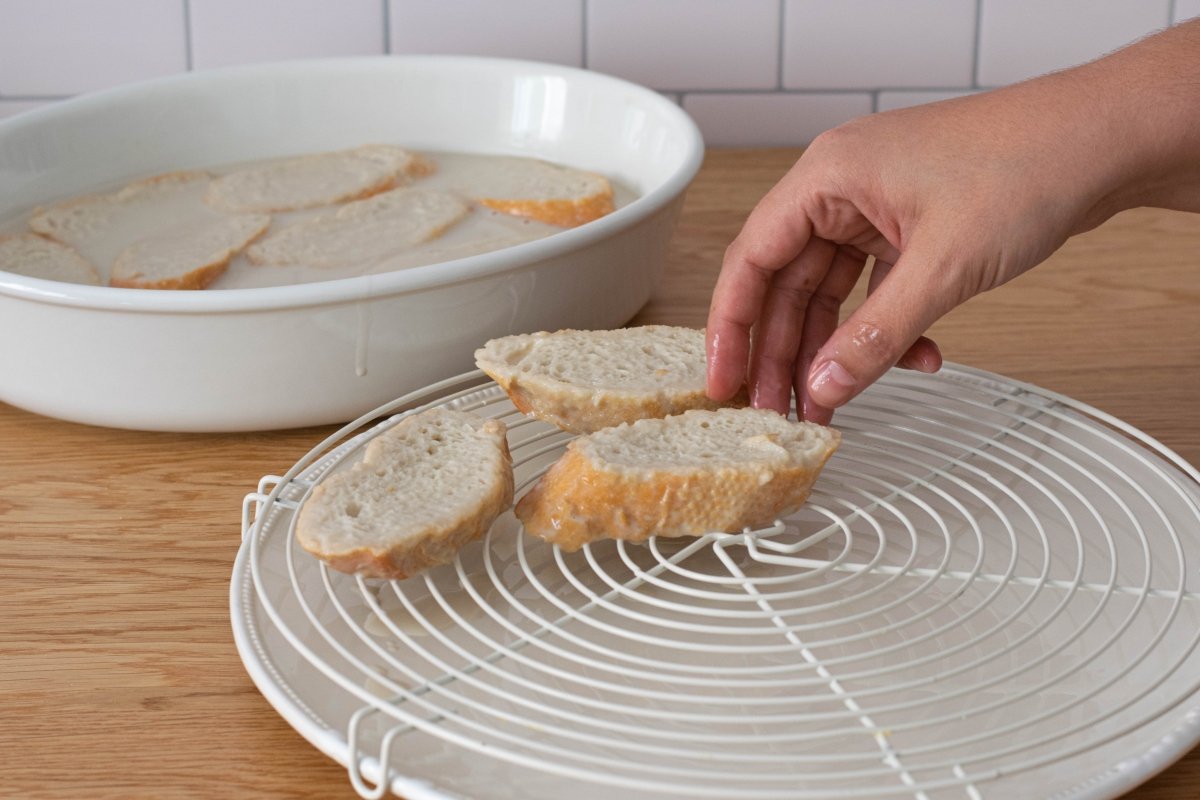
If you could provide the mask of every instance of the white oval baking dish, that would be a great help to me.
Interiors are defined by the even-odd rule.
[[[637,192],[639,198],[598,221],[504,250],[396,272],[280,287],[178,292],[85,286],[29,278],[0,270],[0,400],[35,412],[89,424],[148,430],[227,431],[283,428],[345,421],[406,392],[471,368],[473,350],[491,336],[538,329],[615,327],[627,321],[651,296],[684,195],[703,158],[703,143],[695,124],[677,105],[649,89],[589,71],[532,62],[448,56],[406,56],[285,62],[175,76],[85,96],[0,122],[0,220],[33,206],[158,172],[320,151],[382,141],[418,149],[532,156],[603,173]]]

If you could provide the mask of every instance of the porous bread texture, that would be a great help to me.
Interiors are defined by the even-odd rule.
[[[293,210],[329,205],[367,197],[407,183],[410,178],[427,174],[433,170],[432,164],[406,149],[391,145],[373,144],[340,151],[311,154],[250,167],[216,178],[208,188],[204,199],[215,208],[231,212],[271,212]]]
[[[400,188],[348,203],[332,211],[283,229],[249,248],[246,255],[251,262],[262,265],[299,265],[323,268],[363,266],[414,245],[435,238],[464,217],[470,208],[460,199],[449,192],[417,188]]]
[[[101,282],[100,274],[94,266],[70,247],[35,234],[16,234],[12,235],[0,235],[0,270],[37,278],[98,286]]]
[[[716,531],[736,532],[766,526],[798,509],[807,499],[820,471],[841,442],[838,431],[812,423],[791,421],[771,410],[744,408],[690,411],[663,419],[647,419],[600,431],[571,441],[563,455],[518,502],[515,513],[529,532],[570,552],[597,539],[611,538],[640,543],[651,537],[694,536]]]
[[[463,546],[486,533],[496,517],[512,505],[513,476],[504,423],[453,410],[434,408],[406,417],[367,444],[362,460],[318,483],[302,506],[296,523],[296,540],[304,549],[339,571],[377,578],[404,579],[435,565],[450,563]]]
[[[475,352],[476,365],[498,383],[520,411],[571,432],[587,433],[638,419],[662,417],[694,409],[713,409],[746,404],[744,392],[725,404],[712,401],[705,393],[706,358],[704,330],[653,325],[613,330],[585,331],[571,330],[514,335],[491,340]]]
[[[267,215],[229,215],[209,209],[199,198],[211,179],[205,172],[185,171],[164,174],[136,181],[113,193],[88,195],[35,211],[28,221],[31,230],[85,253],[98,246],[96,242],[114,237],[114,230],[124,231],[126,245],[111,262],[101,265],[109,271],[109,284],[120,287],[166,289],[203,289],[225,271],[231,258],[267,229],[271,218]],[[162,208],[175,206],[182,196],[186,213],[167,220],[159,219]]]
[[[597,174],[529,158],[508,158],[497,161],[495,167],[478,176],[473,186],[474,199],[482,205],[497,211],[527,217],[562,227],[574,227],[608,214],[614,210],[613,188],[607,179]]]

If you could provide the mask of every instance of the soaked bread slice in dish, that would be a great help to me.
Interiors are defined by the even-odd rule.
[[[367,197],[408,183],[409,178],[426,174],[433,169],[432,164],[412,152],[398,146],[375,144],[334,152],[311,154],[249,167],[214,179],[206,194],[206,201],[217,209],[229,212],[271,212],[302,209],[335,204]]]
[[[841,441],[838,431],[812,423],[793,421],[767,409],[695,410],[662,419],[647,419],[602,430],[575,440],[516,506],[516,514],[529,532],[570,551],[605,537],[640,543],[652,536],[673,537],[765,527],[802,506],[822,469]]]
[[[14,235],[0,235],[0,270],[37,278],[83,284],[98,285],[102,282],[96,267],[79,255],[73,248],[34,234],[18,234]]]
[[[411,187],[391,190],[364,200],[352,202],[308,220],[297,223],[267,237],[247,250],[247,258],[256,265],[296,265],[327,268],[364,266],[438,236],[465,216],[470,209],[463,200],[448,192]]]
[[[225,271],[231,258],[266,230],[271,220],[268,214],[233,215],[216,212],[204,204],[203,197],[211,178],[204,172],[174,172],[136,181],[113,193],[89,195],[36,211],[28,220],[31,230],[74,248],[86,259],[97,266],[113,286],[165,289],[203,289]]]
[[[182,225],[168,234],[142,239],[126,248],[113,263],[109,285],[118,287],[161,289],[203,289],[224,272],[231,258],[264,232],[269,225],[270,216],[258,214],[238,214],[214,221],[198,222],[191,225]]]
[[[522,216],[563,227],[574,227],[606,215],[614,210],[613,188],[607,179],[597,174],[528,158],[497,158],[489,168],[472,177],[472,197],[481,205],[500,212]]]
[[[317,484],[300,509],[295,531],[299,545],[337,570],[377,578],[404,579],[434,565],[450,563],[463,546],[487,532],[495,518],[512,504],[513,476],[504,423],[463,412],[434,408],[407,417],[368,443],[360,463]]]
[[[586,433],[637,419],[662,417],[692,409],[708,409],[745,404],[745,393],[726,404],[712,401],[705,394],[706,360],[704,330],[653,325],[613,330],[544,332],[509,336],[491,340],[475,352],[476,364],[505,390],[518,410],[571,432]]]

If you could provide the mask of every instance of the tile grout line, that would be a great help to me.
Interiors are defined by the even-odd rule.
[[[971,88],[980,90],[979,79],[980,43],[981,39],[982,17],[982,8],[983,0],[976,0],[972,51]]]
[[[194,58],[192,38],[191,5],[189,0],[182,0],[182,8],[184,40],[185,67],[186,71],[191,72],[194,68]]]
[[[777,72],[776,91],[783,91],[784,87],[784,56],[786,44],[786,0],[779,0],[778,23],[777,60]]]
[[[381,0],[382,41],[383,51],[385,55],[391,55],[392,51],[390,31],[391,23],[391,19],[390,0]]]
[[[580,0],[581,4],[581,11],[580,28],[581,36],[580,53],[581,67],[585,69],[589,68],[588,57],[588,19],[589,7],[588,0]]]

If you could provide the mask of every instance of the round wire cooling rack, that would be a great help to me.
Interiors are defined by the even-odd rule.
[[[567,554],[527,534],[509,511],[451,564],[398,583],[334,573],[293,544],[293,515],[313,484],[354,462],[364,444],[411,410],[441,404],[507,422],[518,497],[561,453],[572,436],[520,415],[497,386],[472,372],[384,406],[321,443],[285,475],[265,477],[243,505],[243,542],[231,583],[232,618],[238,649],[259,689],[290,724],[324,752],[347,766],[355,789],[364,797],[451,798],[916,798],[1113,798],[1152,776],[1200,741],[1200,473],[1169,450],[1118,420],[1068,398],[969,368],[949,365],[935,377],[894,370],[837,414],[843,442],[802,510],[766,529],[633,544],[604,541]]]

